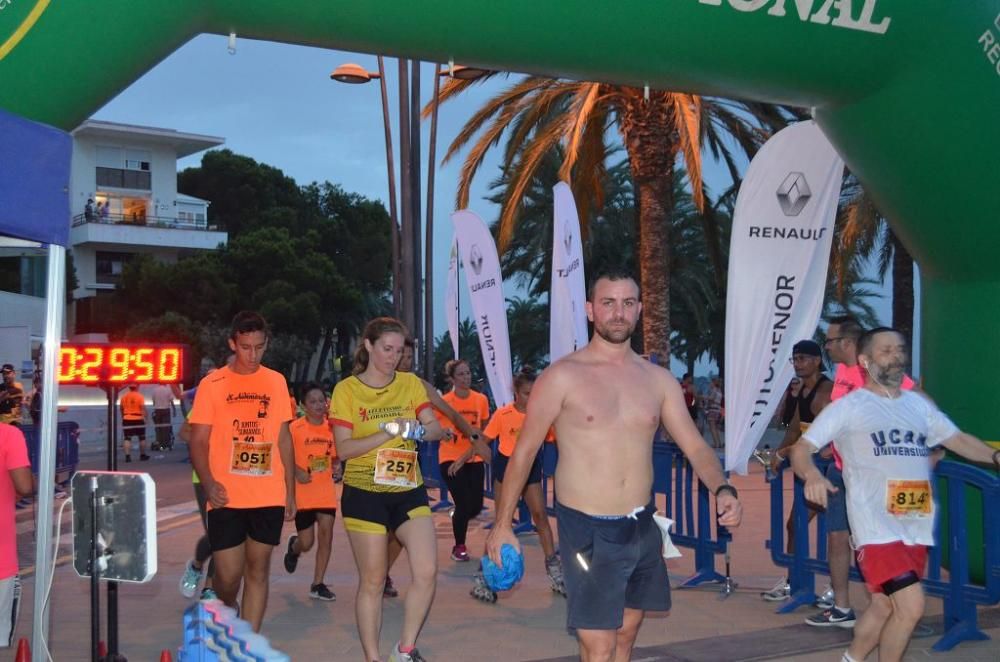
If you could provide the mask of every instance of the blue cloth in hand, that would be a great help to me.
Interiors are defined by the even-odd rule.
[[[503,566],[499,567],[487,556],[483,556],[481,560],[481,566],[484,580],[492,591],[506,591],[514,587],[524,574],[524,564],[523,555],[510,544],[504,544],[501,549],[501,559]]]

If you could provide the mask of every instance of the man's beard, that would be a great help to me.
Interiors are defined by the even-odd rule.
[[[875,378],[878,383],[888,387],[898,387],[902,384],[905,373],[906,367],[904,363],[891,363],[884,366],[878,365],[874,366],[875,370]]]
[[[609,342],[615,344],[622,344],[629,341],[635,328],[635,324],[624,323],[623,325],[618,325],[613,327],[609,324],[599,325],[595,324],[595,331],[600,337]]]

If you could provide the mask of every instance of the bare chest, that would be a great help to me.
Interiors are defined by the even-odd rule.
[[[567,398],[557,424],[581,432],[590,430],[603,432],[609,430],[652,433],[659,424],[662,401],[662,394],[641,370],[632,370],[613,375],[603,374],[597,371],[581,371],[578,385]]]

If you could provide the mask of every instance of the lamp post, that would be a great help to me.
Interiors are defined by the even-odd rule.
[[[395,172],[388,104],[388,99],[385,78],[383,58],[380,54],[377,58],[378,64],[378,72],[369,72],[357,64],[345,64],[338,67],[330,74],[330,79],[347,84],[365,84],[374,79],[379,80],[381,93],[388,183],[390,217],[392,228],[391,236],[392,264],[392,295],[394,314],[397,318],[401,316],[401,311],[400,232],[396,198]]]

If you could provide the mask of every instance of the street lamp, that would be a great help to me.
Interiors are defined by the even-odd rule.
[[[439,75],[444,75],[461,80],[469,81],[479,79],[493,72],[489,70],[473,66],[449,64],[448,70],[443,72],[439,71]]]
[[[388,103],[383,57],[378,55],[378,72],[369,72],[357,64],[350,63],[339,66],[330,74],[330,78],[335,81],[348,84],[365,84],[376,78],[380,81],[386,155],[390,214],[392,229],[391,235],[392,267],[392,295],[394,315],[399,319],[401,310],[400,235],[396,199],[396,191],[390,120],[388,110]]]

